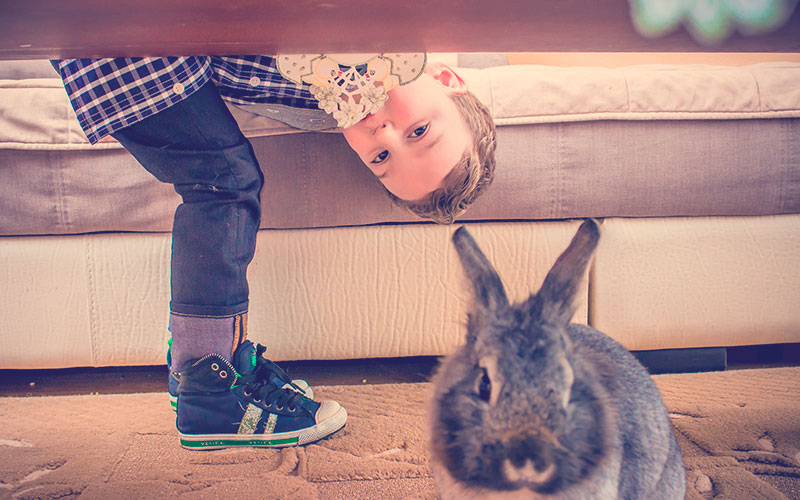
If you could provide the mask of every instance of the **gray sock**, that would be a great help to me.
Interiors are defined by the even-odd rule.
[[[230,361],[233,350],[244,339],[236,339],[234,325],[238,316],[217,318],[199,317],[170,314],[170,329],[172,337],[171,355],[172,359],[172,370],[178,372],[185,370],[195,361],[210,353],[215,353]]]

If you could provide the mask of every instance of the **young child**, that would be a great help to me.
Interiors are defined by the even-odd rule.
[[[341,127],[346,140],[396,203],[419,215],[443,223],[451,223],[493,179],[495,134],[490,112],[469,92],[464,81],[447,65],[430,63],[421,54],[319,55],[290,56],[190,57],[54,60],[79,121],[91,143],[111,134],[158,180],[172,184],[183,200],[175,212],[172,235],[170,325],[171,339],[170,380],[177,384],[177,425],[183,446],[203,449],[233,446],[285,446],[306,444],[328,436],[344,426],[347,413],[336,401],[313,401],[313,392],[304,381],[291,381],[283,371],[263,356],[265,349],[247,340],[248,285],[245,272],[253,256],[261,214],[260,195],[264,178],[250,144],[227,109],[225,101],[307,131]]]

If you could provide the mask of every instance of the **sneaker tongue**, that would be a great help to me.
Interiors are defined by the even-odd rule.
[[[233,357],[233,365],[239,375],[246,375],[252,372],[255,368],[257,364],[256,351],[255,345],[249,340],[242,343],[235,351]]]

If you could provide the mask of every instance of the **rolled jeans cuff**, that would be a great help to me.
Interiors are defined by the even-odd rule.
[[[183,304],[172,301],[170,303],[170,313],[182,316],[214,318],[221,318],[232,317],[247,312],[248,310],[249,301],[245,301],[239,304],[227,306]]]

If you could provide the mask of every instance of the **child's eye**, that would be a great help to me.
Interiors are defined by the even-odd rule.
[[[413,130],[412,132],[409,136],[409,138],[418,138],[424,135],[428,129],[429,128],[429,124],[425,124],[425,125],[420,126]]]
[[[371,162],[373,164],[380,164],[384,162],[387,158],[389,154],[388,150],[384,150],[378,154]]]

